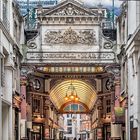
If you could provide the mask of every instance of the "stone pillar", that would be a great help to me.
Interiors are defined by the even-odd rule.
[[[26,109],[27,113],[27,127],[28,131],[27,132],[30,140],[31,138],[32,124],[32,96],[29,92],[28,94],[30,94],[27,98],[27,111]]]
[[[45,100],[45,104],[44,108],[45,112],[44,113],[46,121],[45,120],[44,132],[45,134],[44,133],[45,140],[49,140],[50,138],[50,133],[49,124],[50,110],[49,111],[50,107],[50,103],[49,96],[47,96]]]
[[[123,120],[122,117],[118,116],[116,116],[115,112],[115,108],[117,112],[117,108],[120,109],[121,109],[120,102],[120,98],[119,100],[120,96],[120,88],[121,90],[120,83],[120,74],[118,71],[117,75],[115,72],[114,77],[115,75],[114,80],[114,87],[115,91],[114,104],[113,110],[112,110],[114,118],[113,116],[112,121],[114,123],[111,123],[111,136],[112,140],[116,140],[114,139],[118,138],[122,139],[122,124],[121,124]]]
[[[118,75],[116,76],[115,77],[114,83],[115,85],[115,107],[120,107],[120,103],[119,99],[120,95],[120,76]]]
[[[106,68],[107,72],[111,73],[114,78],[114,96],[112,91],[112,103],[113,101],[112,110],[112,116],[111,131],[111,138],[112,140],[119,139],[121,140],[122,138],[122,126],[120,122],[120,124],[117,122],[121,121],[119,120],[120,118],[115,115],[115,109],[118,108],[119,110],[120,104],[119,98],[120,96],[120,66],[118,65],[111,65],[107,67]]]
[[[12,126],[12,102],[13,86],[13,68],[10,64],[12,63],[9,57],[8,60],[4,68],[5,68],[5,86],[3,88],[3,100],[6,100],[3,102],[5,102],[4,104],[6,105],[2,106],[2,123],[3,121],[2,126],[3,124],[2,128],[3,132],[2,133],[3,137],[2,135],[2,139],[7,140],[12,140],[12,131],[13,133]]]
[[[128,122],[129,124],[128,118],[129,114],[128,116],[128,99],[126,99],[125,112],[125,130],[126,136],[126,140],[129,140],[129,125]]]
[[[26,139],[27,135],[26,130],[26,118],[27,120],[26,114],[27,110],[26,112],[26,105],[27,107],[26,100],[26,87],[27,81],[26,77],[22,76],[24,77],[21,77],[21,84],[20,82],[21,86],[21,100],[22,98],[21,107],[21,139]]]

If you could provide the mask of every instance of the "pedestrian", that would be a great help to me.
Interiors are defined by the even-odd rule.
[[[77,140],[76,137],[72,140]]]

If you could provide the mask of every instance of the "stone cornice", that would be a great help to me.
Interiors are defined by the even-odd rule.
[[[13,46],[14,44],[15,46],[19,46],[19,45],[17,45],[17,43],[12,39],[12,37],[11,37],[10,33],[7,30],[3,23],[2,20],[0,19],[0,27],[8,40],[11,44]],[[19,47],[17,47],[19,51]],[[20,52],[20,51],[19,52]],[[20,53],[21,54],[21,53]]]
[[[9,32],[8,32],[1,19],[0,20],[0,27],[7,38],[9,42],[13,45],[15,44],[14,41],[11,36]]]
[[[140,24],[135,31],[132,36],[128,41],[125,47],[126,52],[130,52],[131,50],[131,52],[137,51],[137,48],[135,47],[139,46],[140,42]],[[136,49],[133,48],[134,46],[135,48]],[[134,51],[132,51],[132,50],[133,50]]]
[[[4,69],[15,70],[14,66],[12,64],[8,64],[4,66],[6,68]]]
[[[77,15],[73,16],[67,15],[62,16],[56,15],[52,15],[51,17],[49,15],[45,16],[44,17],[42,16],[38,17],[38,20],[40,20],[40,25],[59,25],[57,26],[64,25],[86,25],[84,26],[89,25],[98,25],[99,27],[100,23],[100,19],[99,18],[92,15],[86,16],[88,15]]]
[[[96,14],[94,13],[93,12],[92,10],[87,8],[88,7],[85,7],[81,4],[78,2],[74,0],[67,0],[65,1],[64,1],[55,6],[51,8],[46,12],[42,13],[44,14],[48,14],[52,13],[56,10],[58,10],[58,9],[63,7],[70,3],[71,4],[77,7],[82,9],[88,13],[91,14]]]

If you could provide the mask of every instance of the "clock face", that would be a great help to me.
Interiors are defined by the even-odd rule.
[[[35,90],[39,90],[41,86],[41,84],[39,80],[37,79],[36,78],[33,82],[33,87]]]

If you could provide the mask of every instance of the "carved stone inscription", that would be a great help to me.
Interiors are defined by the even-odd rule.
[[[77,43],[89,45],[96,45],[97,43],[95,35],[95,31],[93,30],[82,30],[78,32],[75,31],[71,29],[71,26],[70,28],[63,32],[59,30],[60,31],[48,31],[45,35],[44,42],[50,44],[58,44],[62,43],[67,44],[77,44]]]
[[[104,62],[113,63],[115,59],[115,54],[112,52],[92,52],[94,53],[89,52],[73,53],[71,52],[67,53],[65,52],[61,53],[51,52],[49,53],[45,52],[41,53],[37,52],[28,52],[27,55],[27,62],[28,60],[31,61],[38,61],[40,60],[48,62],[46,63],[51,63],[55,62],[53,63],[62,62],[73,62],[71,63],[78,62],[78,63],[83,62],[90,63],[94,62],[98,63],[99,61],[99,63]]]

